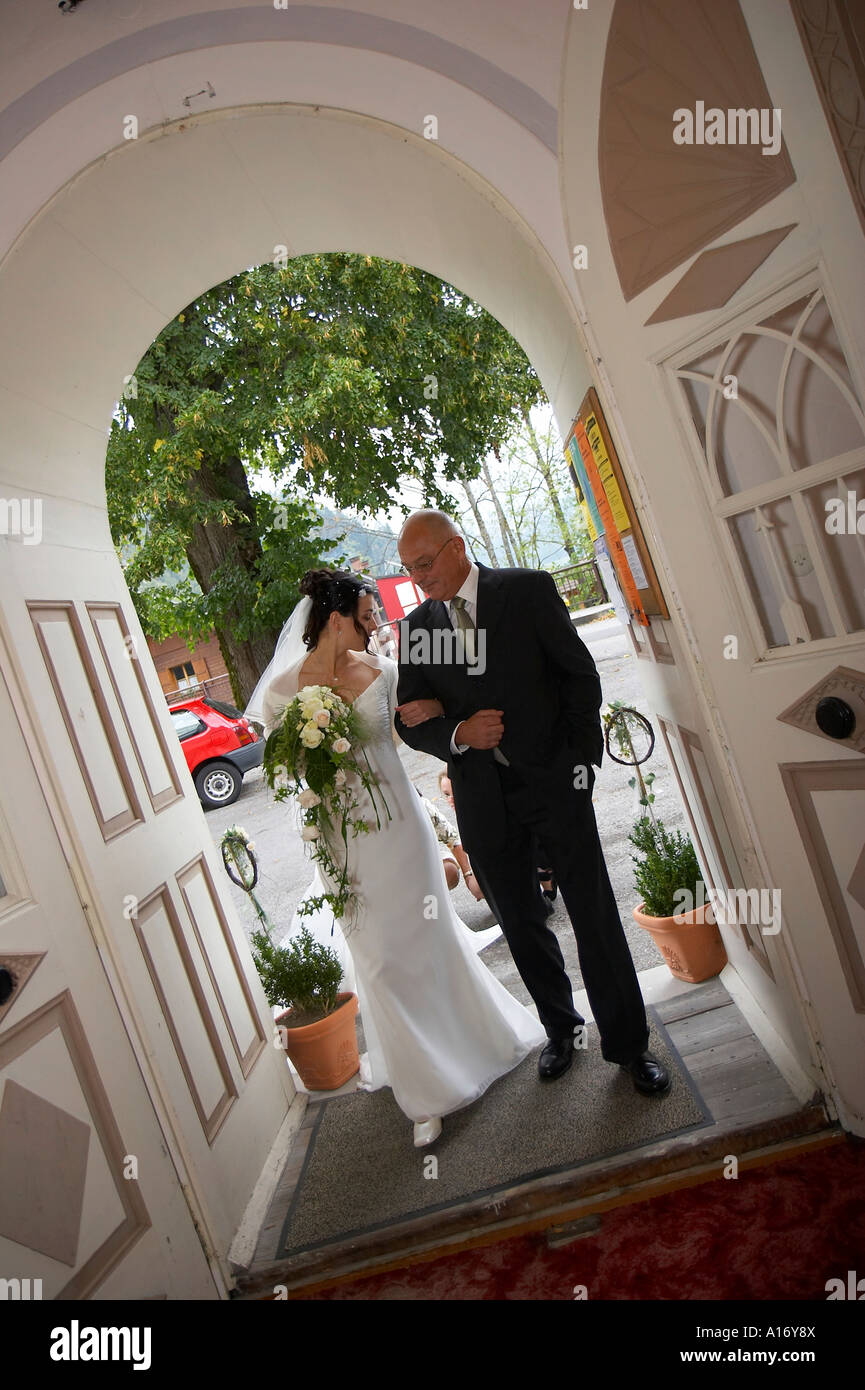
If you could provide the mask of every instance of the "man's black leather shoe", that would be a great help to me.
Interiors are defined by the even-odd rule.
[[[671,1086],[671,1079],[666,1069],[650,1052],[646,1051],[629,1063],[620,1065],[631,1074],[636,1091],[646,1095],[662,1095],[669,1091]]]
[[[574,1041],[572,1036],[564,1039],[550,1039],[541,1052],[538,1064],[538,1072],[541,1079],[546,1080],[553,1080],[562,1075],[572,1064],[574,1052]]]

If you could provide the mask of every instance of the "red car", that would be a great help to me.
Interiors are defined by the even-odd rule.
[[[262,764],[264,743],[245,717],[232,705],[212,699],[195,698],[170,706],[170,714],[181,744],[200,799],[205,809],[232,804],[239,796],[244,773],[250,768]]]

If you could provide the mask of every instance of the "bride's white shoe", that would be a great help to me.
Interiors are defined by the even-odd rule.
[[[477,931],[472,931],[473,945],[476,952],[479,953],[494,941],[498,940],[504,935],[500,926],[497,924],[485,929]]]
[[[441,1135],[442,1125],[441,1118],[435,1117],[427,1120],[414,1123],[414,1147],[421,1147],[431,1144]]]

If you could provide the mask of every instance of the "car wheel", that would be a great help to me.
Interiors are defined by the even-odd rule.
[[[196,789],[205,809],[229,805],[235,801],[239,795],[242,785],[242,775],[229,762],[213,762],[196,772],[194,779]]]

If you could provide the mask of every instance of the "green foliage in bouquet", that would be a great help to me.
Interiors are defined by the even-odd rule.
[[[286,706],[279,723],[266,740],[263,762],[264,774],[278,801],[295,795],[304,818],[302,834],[329,887],[325,894],[305,899],[298,910],[301,915],[313,913],[328,903],[335,916],[350,924],[357,914],[357,898],[348,873],[348,838],[382,827],[375,792],[380,795],[384,813],[390,818],[389,809],[362,746],[363,733],[357,713],[328,686],[306,686]],[[360,787],[367,792],[376,816],[375,826],[356,813],[360,803],[357,792]]]
[[[261,928],[252,933],[251,940],[253,958],[269,1005],[294,1010],[298,1022],[311,1023],[325,1017],[335,1009],[343,972],[342,964],[336,952],[315,940],[309,928],[305,927],[288,945],[276,946],[267,931]]]
[[[678,890],[688,890],[697,902],[697,886],[702,883],[702,876],[694,849],[689,838],[680,832],[670,832],[662,823],[644,815],[637,820],[629,838],[639,855],[632,855],[636,886],[643,899],[645,913],[652,917],[671,917],[681,908],[674,896]]]

